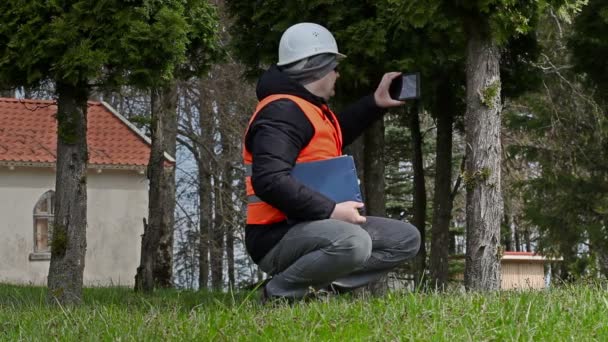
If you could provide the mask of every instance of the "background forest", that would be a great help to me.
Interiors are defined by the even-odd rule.
[[[244,168],[242,164],[241,145],[244,129],[256,103],[255,80],[275,59],[281,32],[297,21],[319,22],[333,32],[341,50],[349,56],[341,63],[337,94],[331,104],[336,111],[359,96],[373,92],[384,71],[419,71],[422,76],[422,99],[389,113],[346,150],[356,157],[368,213],[408,220],[420,229],[424,240],[418,259],[391,275],[391,286],[448,285],[455,274],[463,272],[467,241],[467,189],[473,194],[478,178],[499,176],[495,203],[500,229],[498,251],[530,251],[564,259],[552,267],[553,279],[568,282],[583,278],[606,278],[608,268],[608,0],[559,1],[499,1],[445,2],[438,0],[419,3],[393,0],[371,1],[201,1],[166,1],[166,8],[149,10],[164,14],[149,18],[151,31],[130,22],[139,34],[133,37],[104,36],[125,54],[102,54],[97,43],[90,44],[98,53],[75,51],[65,69],[43,66],[63,52],[36,46],[50,55],[39,61],[8,54],[5,45],[15,49],[9,15],[17,12],[11,5],[0,5],[2,23],[10,23],[0,30],[0,85],[2,97],[54,98],[82,87],[90,90],[83,97],[107,102],[154,139],[160,149],[176,156],[175,174],[164,174],[150,166],[151,197],[167,215],[149,219],[149,225],[168,238],[148,243],[166,245],[169,255],[153,257],[170,272],[156,273],[151,286],[224,289],[249,285],[265,278],[244,252]],[[467,120],[467,73],[471,71],[471,61],[489,50],[496,51],[500,77],[479,97],[498,117],[499,171],[485,176],[469,172],[465,130],[472,126]],[[155,179],[175,184],[172,190],[154,197]],[[157,46],[146,45],[145,34],[162,36]],[[19,40],[25,45],[38,38],[20,30]],[[476,36],[481,43],[492,40],[490,48],[475,50]],[[23,68],[37,71],[23,79],[17,76]],[[55,21],[51,29],[62,29]],[[75,21],[84,27],[90,22]],[[171,29],[175,36],[163,34]]]

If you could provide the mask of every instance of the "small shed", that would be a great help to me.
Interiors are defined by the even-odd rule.
[[[551,273],[545,271],[550,271],[550,263],[563,260],[562,258],[550,258],[536,254],[532,252],[523,252],[507,251],[502,255],[501,262],[501,290],[524,289],[542,289],[546,287],[549,280],[546,275]],[[450,261],[455,272],[452,273],[451,279],[458,282],[464,282],[464,255],[450,256]]]
[[[549,258],[530,252],[521,252],[505,251],[501,259],[501,289],[542,289],[546,287],[547,279],[545,276],[545,264],[555,261],[562,260]]]

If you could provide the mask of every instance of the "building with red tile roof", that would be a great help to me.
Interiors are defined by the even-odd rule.
[[[6,98],[0,98],[0,165],[41,166],[51,166],[55,164],[57,143],[57,125],[55,117],[57,110],[56,102],[47,100],[30,100]],[[148,162],[150,151],[150,140],[127,120],[106,103],[89,101],[88,105],[87,122],[87,138],[89,154],[89,167],[99,169],[145,169]],[[168,162],[174,162],[173,158],[166,155]]]
[[[48,272],[54,215],[55,167],[57,142],[56,101],[0,98],[0,204],[0,277],[0,282],[45,285]],[[89,153],[89,171],[87,175],[87,247],[85,260],[84,283],[88,285],[133,285],[136,269],[139,264],[141,237],[143,230],[142,220],[148,216],[148,182],[145,173],[150,153],[150,140],[135,127],[106,103],[90,101],[88,105],[87,138]],[[174,159],[165,154],[167,165],[174,166]]]

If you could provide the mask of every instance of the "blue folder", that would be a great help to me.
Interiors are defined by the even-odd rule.
[[[352,156],[343,155],[343,156],[317,161],[297,163],[292,170],[291,175],[298,180],[307,186],[323,194],[338,203],[348,201],[352,201],[363,202],[356,170],[354,160]]]

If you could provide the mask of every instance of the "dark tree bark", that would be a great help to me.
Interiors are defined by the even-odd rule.
[[[87,85],[83,83],[75,85],[58,82],[57,87],[58,96],[57,125],[58,130],[57,145],[55,205],[55,216],[51,246],[51,258],[48,277],[48,301],[62,305],[79,304],[82,300],[83,273],[85,264],[87,212],[87,170],[88,160],[87,131],[87,100],[88,96]]]
[[[432,285],[438,289],[444,289],[447,284],[449,273],[449,266],[448,259],[449,255],[450,235],[449,229],[450,225],[452,206],[452,160],[453,108],[451,108],[452,100],[449,87],[446,83],[438,88],[438,99],[441,99],[437,111],[436,162],[436,169],[434,189],[433,212],[433,222],[431,230],[432,239],[431,244],[430,272]]]
[[[500,286],[500,266],[498,248],[500,240],[500,228],[503,210],[501,187],[501,147],[500,143],[501,109],[500,92],[501,88],[499,64],[500,52],[489,32],[489,24],[485,18],[478,17],[467,20],[467,34],[468,38],[466,63],[467,85],[466,98],[467,108],[465,118],[466,148],[466,168],[464,178],[467,194],[466,214],[467,218],[467,245],[465,271],[465,286],[469,291],[490,290],[498,290]]]
[[[211,234],[210,249],[211,273],[211,285],[214,290],[221,290],[223,283],[223,279],[224,241],[224,228],[225,216],[223,201],[223,196],[224,196],[222,183],[225,175],[216,173],[214,179],[214,183],[215,213],[214,222]]]
[[[226,253],[228,269],[228,282],[229,288],[234,289],[236,284],[235,281],[235,265],[234,246],[234,242],[235,238],[234,233],[234,228],[228,228],[226,232]]]
[[[515,224],[511,221],[509,224],[509,229],[510,245],[507,249],[511,251],[515,250],[519,250],[519,246],[517,246],[517,230]]]
[[[208,79],[199,81],[199,92],[200,96],[199,107],[199,125],[201,132],[201,146],[198,146],[199,157],[198,162],[198,173],[200,213],[199,224],[200,237],[199,284],[200,289],[206,288],[209,282],[210,255],[212,243],[213,221],[212,185],[213,163],[214,157],[211,150],[214,146],[213,113],[213,106],[211,90]]]
[[[424,273],[426,269],[426,226],[426,206],[427,198],[424,171],[422,145],[423,145],[422,137],[420,129],[419,112],[419,108],[417,103],[413,103],[410,110],[408,127],[410,129],[412,141],[412,162],[414,173],[413,215],[412,222],[420,232],[421,242],[420,248],[415,260],[415,282],[417,286],[424,277]]]
[[[147,230],[144,234],[142,240],[142,259],[137,271],[135,289],[148,292],[156,288],[169,288],[173,286],[173,242],[175,195],[175,168],[166,164],[165,152],[175,157],[176,149],[177,117],[176,113],[177,103],[177,85],[173,83],[166,86],[152,90],[151,97],[151,120],[152,148],[148,165],[149,191],[149,217]]]
[[[529,228],[525,228],[524,231],[524,236],[525,242],[526,252],[532,252],[531,241],[530,232]]]
[[[384,120],[376,120],[367,130],[364,135],[365,138],[363,167],[365,176],[363,183],[365,190],[365,215],[374,216],[386,217],[385,186],[385,173],[384,150]],[[384,276],[378,280],[367,285],[367,289],[374,295],[381,295],[387,292],[388,288],[388,277]]]
[[[358,137],[355,141],[345,148],[344,147],[343,153],[353,156],[355,164],[357,171],[357,175],[361,183],[361,192],[364,199],[367,199],[367,195],[365,190],[365,165],[364,167],[365,151],[364,144],[365,136],[363,135]]]
[[[514,237],[515,245],[515,250],[519,252],[520,251],[522,251],[521,244],[521,238],[519,232],[519,231],[515,225],[515,224],[512,223]],[[511,218],[512,220],[514,219],[512,218]]]
[[[9,98],[14,98],[15,96],[15,92],[13,89],[7,88],[2,88],[0,84],[0,97]]]
[[[228,217],[230,222],[234,222],[238,220],[236,212],[235,213],[232,197],[236,190],[231,186],[234,184],[235,176],[231,161],[234,153],[232,145],[230,141],[227,141],[229,135],[225,134],[226,138],[224,145],[224,150],[226,153],[226,157],[224,161],[224,180],[222,183],[222,190],[223,196],[222,207],[225,217]],[[224,227],[225,237],[225,248],[228,272],[228,283],[230,289],[234,288],[235,284],[234,233],[235,226],[225,221]]]
[[[199,201],[200,205],[199,212],[199,289],[207,288],[209,281],[209,236],[211,221],[211,207],[212,207],[210,194],[211,178],[210,172],[206,170],[206,168],[199,163],[198,174],[199,192]]]
[[[597,264],[599,269],[601,273],[604,277],[608,276],[608,246],[606,246],[606,242],[603,238],[601,243],[598,240],[598,244],[592,244],[590,248],[591,252],[593,252],[597,257]]]
[[[450,231],[449,236],[449,254],[451,255],[456,254],[456,234],[454,231]]]
[[[143,223],[144,233],[141,235],[142,239],[141,243],[140,260],[140,265],[137,270],[135,278],[135,291],[143,290],[147,286],[153,287],[154,282],[153,278],[152,263],[152,259],[149,251],[153,250],[153,242],[151,238],[152,232],[150,232],[148,223],[146,218],[143,218]]]
[[[573,261],[577,259],[578,250],[569,243],[560,243],[559,250],[559,255],[563,258],[563,262],[559,262],[556,271],[557,275],[558,274],[557,278],[562,281],[570,283],[575,281],[577,277],[575,273],[572,273],[571,266]]]
[[[201,158],[198,162],[200,177],[201,228],[201,232],[209,232],[209,236],[201,235],[201,268],[201,283],[207,284],[209,267],[211,269],[211,285],[218,290],[223,284],[222,277],[224,273],[224,254],[227,262],[229,286],[235,286],[235,258],[234,253],[235,229],[245,219],[243,211],[234,209],[235,203],[233,196],[240,198],[245,197],[244,175],[237,174],[233,166],[237,163],[242,163],[240,148],[245,127],[248,121],[246,115],[256,104],[254,88],[242,78],[244,71],[242,66],[232,60],[226,63],[214,65],[203,80],[199,82],[200,104],[200,124],[202,145],[199,149]],[[230,39],[228,29],[233,23],[226,10],[225,0],[212,0],[218,11],[221,27],[219,31],[220,39],[224,44],[228,44]],[[214,202],[211,202],[211,177],[213,177],[215,190]],[[222,149],[220,154],[213,150],[218,144],[215,138],[220,138]],[[244,181],[236,187],[234,180]]]
[[[508,210],[505,210],[504,217],[504,224],[506,231],[507,229],[507,234],[505,234],[504,241],[503,243],[506,251],[513,251],[513,243],[514,239],[513,232],[513,227],[509,218],[509,215],[505,212]]]
[[[365,179],[364,183],[366,198],[365,197],[366,214],[372,216],[386,216],[385,190],[385,181],[384,144],[384,124],[383,120],[378,120],[369,127],[365,134],[364,163],[364,167]]]

